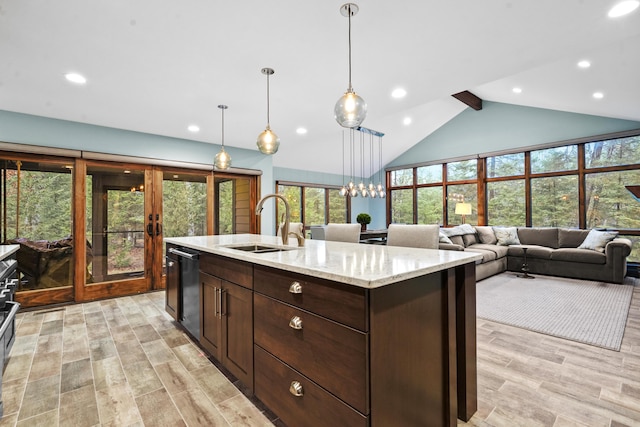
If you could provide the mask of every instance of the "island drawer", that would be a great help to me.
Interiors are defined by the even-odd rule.
[[[255,368],[255,395],[281,419],[287,426],[304,427],[326,426],[365,427],[369,425],[367,417],[347,405],[303,375],[292,369],[258,346],[254,346]],[[298,388],[294,387],[299,384]]]
[[[242,286],[251,289],[253,286],[253,264],[242,261],[201,252],[200,256],[199,269],[205,273]]]
[[[368,335],[359,331],[265,296],[254,293],[254,342],[293,368],[300,372],[363,413],[368,413]]]
[[[367,290],[359,287],[342,284],[298,274],[276,270],[266,267],[256,265],[254,269],[254,291],[259,292],[287,303],[363,331],[368,331],[368,318]]]

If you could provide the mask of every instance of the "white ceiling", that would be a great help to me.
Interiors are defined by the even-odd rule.
[[[266,78],[260,71],[264,66],[276,69],[271,79],[271,127],[281,138],[281,148],[272,161],[277,166],[341,174],[341,128],[333,118],[333,106],[348,86],[347,19],[338,12],[343,1],[258,0],[234,1],[192,0],[179,1],[159,0],[0,0],[0,109],[43,116],[219,144],[221,140],[221,117],[217,104],[230,105],[225,114],[225,145],[254,149],[256,137],[266,126]],[[618,0],[540,0],[534,1],[470,0],[408,1],[362,0],[359,13],[352,18],[353,88],[368,102],[369,114],[362,126],[384,132],[384,164],[392,160],[467,107],[449,95],[466,89],[487,100],[640,121],[640,9],[617,19],[607,18],[607,12]],[[84,86],[71,85],[63,77],[70,70],[84,74],[89,82]],[[408,90],[405,99],[392,99],[390,94],[398,86]],[[576,63],[585,58],[593,63],[588,70],[579,69]],[[186,129],[189,124],[200,125],[201,133],[193,134]],[[299,126],[309,129],[305,136],[295,133]],[[604,98],[596,101],[591,95],[602,90]],[[517,96],[510,89],[519,85],[524,91]],[[413,119],[409,127],[402,123],[407,115]]]

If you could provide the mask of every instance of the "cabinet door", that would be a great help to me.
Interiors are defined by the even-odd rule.
[[[253,392],[253,304],[252,291],[226,281],[222,281],[223,288],[222,293],[222,310],[224,345],[221,363]]]
[[[181,313],[179,308],[180,300],[180,270],[178,258],[176,257],[168,255],[166,258],[166,287],[165,294],[166,298],[165,303],[165,310],[172,316],[174,320],[178,320]]]
[[[201,322],[201,332],[200,343],[212,356],[221,362],[223,340],[222,337],[222,330],[221,303],[220,296],[222,288],[222,282],[219,278],[200,272],[201,300],[200,314]]]

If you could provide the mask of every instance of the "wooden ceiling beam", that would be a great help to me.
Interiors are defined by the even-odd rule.
[[[482,110],[482,99],[478,97],[472,93],[468,91],[464,91],[451,95],[455,98],[477,111]]]

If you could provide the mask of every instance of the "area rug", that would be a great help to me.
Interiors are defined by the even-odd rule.
[[[627,277],[622,285],[599,282],[538,275],[533,279],[518,278],[514,272],[507,272],[477,282],[477,317],[583,343],[617,351],[620,349],[634,286],[640,285],[640,280]]]

